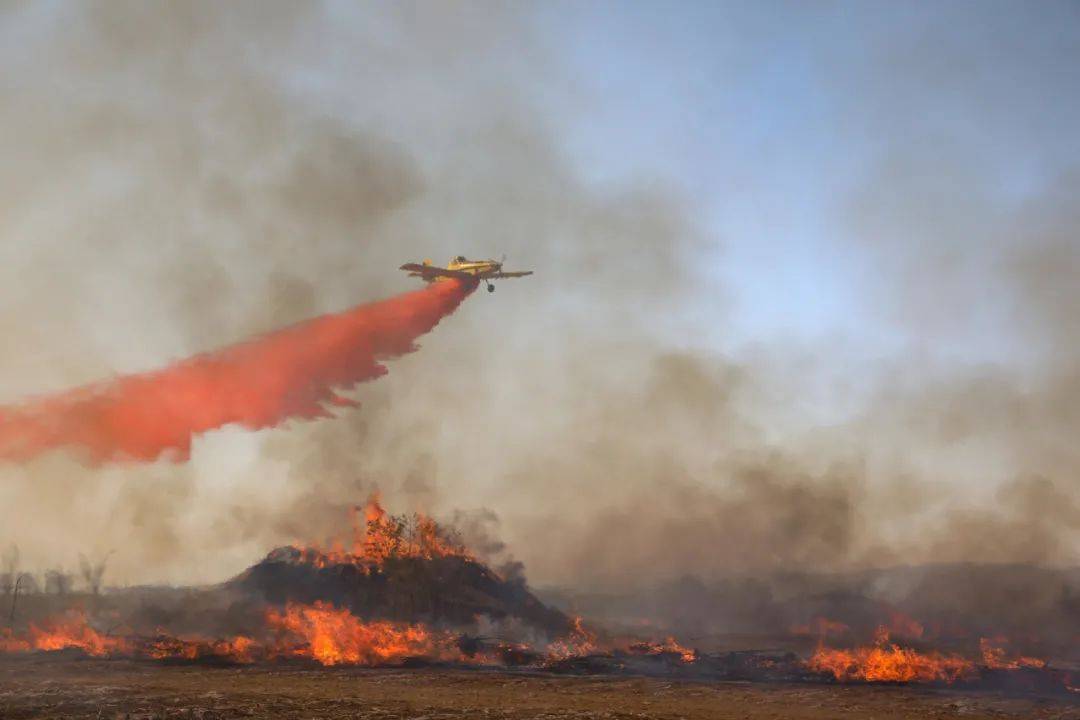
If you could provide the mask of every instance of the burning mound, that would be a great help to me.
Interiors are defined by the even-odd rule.
[[[768,639],[763,649],[737,649],[746,639],[696,637],[690,646],[670,635],[600,632],[541,603],[520,580],[504,578],[473,556],[456,535],[422,514],[390,516],[373,496],[363,509],[354,509],[352,542],[280,548],[229,582],[212,588],[130,589],[58,604],[45,597],[23,600],[25,616],[0,631],[0,652],[18,654],[65,651],[96,657],[189,663],[317,663],[321,665],[395,666],[434,663],[498,668],[519,667],[558,673],[652,676],[704,680],[834,683],[912,683],[1071,696],[1080,691],[1080,677],[1068,654],[1055,661],[1038,651],[1058,647],[1031,637],[982,636],[931,622],[935,616],[912,617],[883,602],[842,593],[816,597],[799,611],[816,613]],[[876,615],[882,618],[870,642],[860,625]],[[815,614],[826,606],[842,611],[839,620]]]
[[[569,617],[541,603],[519,579],[505,579],[472,556],[454,536],[425,515],[397,516],[388,514],[374,496],[364,509],[361,524],[358,510],[354,515],[354,536],[352,548],[347,550],[339,544],[329,549],[289,546],[272,550],[266,558],[227,583],[228,588],[273,605],[329,603],[360,618],[464,628],[473,627],[481,616],[496,621],[510,621],[551,638],[562,636],[574,629]]]

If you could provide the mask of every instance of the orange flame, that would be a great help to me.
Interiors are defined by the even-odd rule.
[[[936,651],[924,653],[889,643],[889,630],[883,626],[878,628],[876,646],[845,650],[820,647],[806,664],[811,670],[830,673],[839,681],[940,682],[951,683],[974,676],[979,668],[976,662],[954,654],[944,654]],[[1044,660],[1023,656],[1010,660],[1001,645],[1005,638],[988,639],[984,638],[980,642],[982,667],[995,669],[1044,668],[1046,664]]]
[[[887,647],[860,648],[852,651],[819,648],[808,662],[810,669],[821,672],[830,672],[838,681],[905,682],[952,682],[972,674],[975,668],[973,663],[959,656],[942,654],[937,652],[924,653],[891,645]]]
[[[269,610],[266,619],[269,627],[278,631],[279,638],[272,655],[311,658],[324,665],[374,665],[398,662],[409,657],[423,657],[446,660],[463,658],[452,634],[428,629],[421,625],[400,624],[382,621],[365,622],[353,615],[346,609],[338,609],[327,603],[316,602],[312,605],[288,604],[283,611]]]
[[[254,662],[258,644],[252,638],[240,636],[214,641],[198,639],[188,639],[176,638],[163,635],[151,642],[145,649],[146,656],[158,660],[172,659],[197,660],[205,658],[219,658],[238,663],[248,664]]]
[[[903,682],[942,682],[951,683],[973,674],[976,668],[974,663],[957,655],[948,655],[937,652],[923,653],[889,643],[889,630],[883,626],[877,629],[876,646],[849,650],[842,650],[819,647],[807,664],[811,670],[831,673],[838,681]]]
[[[550,659],[557,660],[588,654],[597,651],[597,635],[586,628],[581,617],[573,617],[572,622],[572,630],[564,637],[556,640],[548,645],[547,652]]]
[[[1042,668],[1046,666],[1046,661],[1041,659],[1027,656],[1019,656],[1011,660],[1007,658],[1007,652],[1001,645],[1008,642],[1005,638],[999,637],[995,638],[980,638],[980,649],[983,663],[986,667],[996,669]]]
[[[9,629],[0,640],[0,648],[5,652],[20,652],[34,650],[52,651],[73,648],[79,649],[91,656],[100,657],[130,653],[132,649],[131,642],[127,638],[107,635],[98,632],[88,624],[85,614],[81,611],[74,610],[61,617],[52,619],[41,626],[31,624],[28,638],[15,637]]]
[[[633,644],[629,648],[631,652],[637,652],[651,655],[665,653],[669,653],[678,654],[682,662],[689,663],[695,662],[697,658],[697,654],[696,650],[688,648],[682,645],[673,637],[669,636],[663,642],[641,642]]]
[[[0,629],[0,652],[7,653],[28,652],[34,649],[29,640],[16,636],[10,628]]]
[[[302,560],[320,567],[337,564],[358,564],[382,566],[388,558],[414,558],[431,559],[446,557],[473,558],[467,549],[433,519],[421,513],[399,516],[390,514],[382,507],[380,493],[371,494],[363,509],[363,519],[361,523],[359,508],[353,508],[350,514],[353,526],[352,549],[346,551],[340,539],[325,549],[315,545],[301,548]]]

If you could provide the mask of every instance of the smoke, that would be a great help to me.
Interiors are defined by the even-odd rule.
[[[393,359],[389,376],[354,390],[360,408],[339,407],[336,419],[266,426],[238,412],[206,424],[235,423],[190,439],[190,460],[87,468],[59,451],[0,468],[2,523],[29,567],[73,566],[79,554],[110,558],[106,583],[217,581],[237,572],[276,545],[346,532],[347,508],[378,487],[390,509],[459,518],[485,551],[523,561],[530,583],[620,589],[698,575],[706,578],[956,560],[1075,564],[1077,557],[1077,402],[1075,176],[1060,166],[1076,155],[1066,146],[1051,154],[1019,125],[1032,121],[1049,139],[1073,116],[1035,82],[1076,52],[1064,38],[1039,50],[1051,20],[1032,20],[1016,62],[986,57],[984,48],[1015,47],[1018,30],[988,13],[977,48],[919,17],[864,18],[871,48],[831,13],[803,18],[828,51],[805,56],[856,165],[847,179],[830,179],[825,214],[837,250],[856,267],[849,313],[884,342],[865,348],[863,336],[725,343],[737,302],[722,281],[725,250],[696,193],[646,173],[633,181],[599,181],[566,140],[565,119],[588,114],[587,91],[566,71],[535,13],[502,5],[109,4],[57,8],[14,3],[3,10],[0,200],[0,396],[8,406],[110,376],[141,377],[171,362],[409,288],[396,266],[424,258],[508,255],[507,267],[538,271],[472,303],[424,339],[425,352]],[[732,82],[755,70],[777,43],[775,8],[734,10],[723,34]],[[781,180],[769,167],[776,147],[762,140],[722,155],[740,201]],[[1005,187],[983,147],[1012,146],[1042,168],[1053,157],[1052,179],[1040,175],[1023,188]],[[783,255],[764,223],[760,236],[729,239]],[[785,278],[761,268],[768,299],[786,297]],[[747,115],[735,96],[716,111],[736,127]],[[144,448],[118,447],[94,437],[91,446],[135,455]],[[820,186],[817,166],[791,202]],[[185,448],[185,432],[146,444]],[[1021,116],[985,111],[1022,107]]]
[[[172,460],[187,460],[193,436],[234,423],[252,431],[275,426],[289,418],[308,419],[332,416],[325,404],[348,407],[356,403],[335,393],[388,372],[380,362],[416,350],[415,340],[452,312],[478,284],[454,279],[339,314],[322,316],[210,354],[196,356],[159,371],[123,377],[36,400],[13,408],[0,408],[0,456],[24,461],[47,450],[75,446],[96,462],[113,459],[153,460],[167,452]]]

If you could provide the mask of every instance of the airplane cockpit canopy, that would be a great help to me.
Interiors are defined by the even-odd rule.
[[[460,255],[454,258],[454,262],[459,263],[463,263],[467,261],[465,257],[465,256]]]

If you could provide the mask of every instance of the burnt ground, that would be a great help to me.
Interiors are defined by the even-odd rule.
[[[434,668],[380,669],[289,667],[218,667],[168,665],[126,660],[90,660],[51,654],[0,658],[0,718],[128,718],[135,720],[166,718],[224,719],[229,718],[411,718],[433,720],[444,718],[647,718],[814,719],[991,718],[1080,719],[1080,706],[1073,697],[1012,697],[996,694],[895,686],[852,686],[767,683],[700,683],[638,678],[590,677]]]

